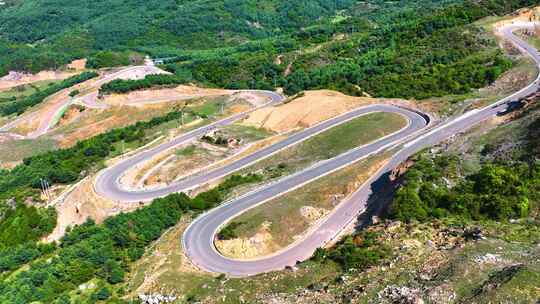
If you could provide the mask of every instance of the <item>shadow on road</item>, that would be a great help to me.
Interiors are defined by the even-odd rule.
[[[357,219],[357,224],[354,230],[359,231],[373,224],[373,216],[380,216],[386,209],[392,201],[393,197],[397,190],[402,180],[401,176],[393,182],[390,177],[392,170],[388,170],[370,185],[372,193],[368,199],[366,206],[367,206],[366,211],[359,215]]]

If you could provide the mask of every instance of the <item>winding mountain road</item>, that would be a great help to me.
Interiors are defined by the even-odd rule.
[[[34,139],[46,134],[49,130],[53,128],[65,108],[75,101],[74,99],[67,97],[62,100],[49,107],[46,112],[38,111],[25,114],[9,123],[0,127],[0,132],[6,133],[17,139],[29,138]],[[89,86],[84,89],[87,90],[94,90],[106,83],[116,79],[124,79],[126,74],[133,73],[138,73],[142,76],[149,74],[165,73],[155,66],[132,66],[113,73],[102,78],[94,82]],[[8,133],[7,132],[21,124],[26,122],[36,117],[38,114],[42,119],[37,129],[25,136]],[[86,107],[93,108],[102,109],[108,106],[96,102],[98,92],[90,92],[78,98],[83,102]],[[64,93],[68,90],[62,90],[46,98],[49,99]]]
[[[344,158],[337,158],[324,168],[336,167],[348,164],[355,158],[364,157],[366,153],[370,153],[395,142],[423,128],[426,124],[425,118],[415,112],[390,105],[372,105],[359,108],[323,122],[294,134],[283,140],[253,153],[230,164],[209,171],[205,171],[192,175],[187,178],[158,189],[144,190],[132,190],[123,188],[120,179],[125,173],[136,165],[149,160],[166,150],[202,136],[211,130],[234,122],[244,117],[253,110],[236,115],[182,135],[167,143],[163,144],[134,156],[102,171],[95,182],[95,190],[101,195],[117,201],[130,202],[148,201],[175,192],[186,191],[232,173],[258,161],[268,157],[286,148],[299,143],[328,129],[363,115],[375,112],[388,112],[400,114],[409,119],[409,124],[403,129],[380,140],[350,152],[355,152],[354,157]],[[304,181],[320,176],[321,172],[314,170],[306,170],[302,177]],[[279,103],[282,97],[274,93],[266,92],[272,99],[271,103]],[[289,188],[281,186],[281,192]]]
[[[205,270],[214,272],[225,273],[231,276],[247,276],[279,269],[310,257],[316,248],[321,247],[336,236],[365,210],[368,199],[372,194],[371,184],[385,174],[392,170],[411,155],[426,147],[436,144],[477,124],[505,110],[508,102],[530,95],[539,89],[539,77],[534,82],[518,92],[487,107],[473,110],[430,129],[425,128],[430,123],[424,115],[410,110],[388,105],[373,105],[360,108],[323,122],[294,134],[288,138],[225,166],[196,174],[162,188],[147,190],[132,190],[124,188],[119,181],[123,174],[135,166],[151,159],[160,153],[201,136],[211,130],[234,122],[246,116],[250,111],[232,116],[192,131],[178,137],[169,142],[139,153],[103,170],[96,179],[95,190],[103,196],[122,202],[132,202],[147,201],[174,192],[185,191],[227,175],[328,129],[365,114],[376,112],[388,112],[400,114],[407,118],[409,122],[406,127],[390,135],[327,160],[237,198],[203,214],[193,221],[184,234],[182,240],[184,250],[193,263]],[[374,175],[346,200],[340,203],[330,215],[317,227],[302,239],[273,255],[253,260],[235,260],[223,256],[215,249],[214,242],[216,234],[223,225],[245,211],[355,162],[390,148],[399,148],[386,165]],[[514,29],[532,28],[533,24],[515,24],[502,29],[501,34],[534,60],[540,68],[540,56],[536,50],[513,34]],[[270,100],[265,106],[280,103],[284,98],[276,93],[262,91]]]
[[[369,149],[370,145],[351,151],[294,175],[286,178],[277,183],[263,188],[224,204],[200,216],[188,227],[183,236],[183,247],[188,257],[199,267],[208,271],[223,273],[237,277],[247,276],[269,271],[278,270],[309,258],[317,248],[322,246],[331,240],[362,212],[365,210],[368,199],[372,194],[372,183],[395,168],[413,154],[426,147],[432,146],[481,122],[507,109],[507,102],[522,98],[534,93],[539,89],[540,74],[532,83],[520,91],[485,108],[473,110],[428,131],[414,139],[407,142],[402,147],[378,173],[373,176],[354,193],[337,207],[325,220],[322,224],[304,238],[281,251],[269,256],[254,260],[236,260],[225,257],[218,252],[214,245],[214,239],[220,228],[229,221],[248,209],[274,198],[302,185],[317,174],[323,175],[328,172],[347,164],[346,160],[353,162],[362,157],[362,153],[366,156],[370,153],[376,153],[377,149]],[[538,68],[540,68],[540,56],[537,50],[513,34],[515,30],[525,28],[532,28],[534,24],[517,24],[503,28],[500,33],[523,52],[533,58]]]

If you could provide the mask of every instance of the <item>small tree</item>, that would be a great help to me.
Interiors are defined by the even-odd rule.
[[[74,97],[78,95],[80,92],[79,90],[75,90],[69,93],[69,95],[70,97]]]

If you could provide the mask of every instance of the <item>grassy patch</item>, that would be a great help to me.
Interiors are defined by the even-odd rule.
[[[271,170],[275,168],[280,168],[280,174],[286,174],[294,172],[307,167],[311,164],[325,159],[329,159],[345,152],[353,148],[366,144],[384,136],[397,131],[405,126],[406,120],[400,115],[392,113],[373,113],[362,116],[323,132],[299,144],[284,150],[245,169],[246,171]]]
[[[40,81],[28,84],[24,84],[19,86],[14,87],[4,91],[0,91],[0,102],[11,100],[18,98],[25,97],[35,93],[40,90],[60,81],[56,80],[43,80],[45,81]]]
[[[184,148],[176,151],[176,155],[181,156],[192,156],[196,150],[197,147],[195,145],[191,145],[189,146]]]
[[[314,221],[330,212],[337,204],[364,182],[381,166],[388,155],[384,154],[358,162],[277,198],[271,200],[240,215],[224,229],[231,235],[244,238],[253,236],[260,228],[262,224],[267,221],[271,223],[270,228],[274,247],[280,248],[288,245],[294,241],[295,237],[306,231]]]
[[[246,141],[250,142],[264,139],[271,135],[271,133],[262,128],[258,128],[250,126],[246,126],[238,124],[233,124],[224,127],[223,130],[225,134],[229,137],[240,138]]]
[[[56,149],[57,145],[55,140],[49,138],[41,137],[43,138],[34,139],[14,140],[3,142],[0,146],[0,162],[10,162],[19,161],[27,157],[39,154]]]

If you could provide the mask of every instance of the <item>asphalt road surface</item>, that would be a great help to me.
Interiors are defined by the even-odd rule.
[[[58,116],[63,109],[73,102],[73,98],[66,98],[48,109],[46,113],[38,111],[22,115],[21,117],[16,119],[11,122],[0,127],[0,132],[5,133],[23,123],[39,115],[44,117],[37,129],[24,137],[12,135],[15,139],[26,138],[34,139],[47,133],[52,128],[53,128]],[[117,79],[121,79],[125,74],[139,71],[144,74],[148,74],[163,73],[163,71],[153,66],[132,66],[106,76],[100,79],[87,88],[85,89],[94,89],[99,87],[105,83]],[[96,102],[97,96],[97,92],[93,92],[80,97],[85,102],[85,106],[93,108],[105,108],[107,107]],[[62,90],[46,98],[49,99],[65,92],[65,90]]]
[[[208,271],[223,273],[233,276],[247,276],[270,271],[282,269],[286,266],[291,266],[310,257],[317,248],[323,246],[340,232],[364,210],[369,197],[373,195],[371,185],[375,181],[392,170],[413,154],[424,148],[438,143],[504,111],[507,107],[507,102],[517,100],[536,92],[539,87],[539,78],[524,89],[485,108],[474,110],[432,129],[404,144],[401,150],[394,155],[389,163],[377,174],[373,176],[350,197],[339,205],[315,231],[285,249],[270,256],[254,260],[235,260],[224,257],[215,249],[214,240],[217,233],[222,226],[235,217],[249,208],[267,201],[301,185],[310,177],[330,171],[343,164],[348,160],[352,162],[361,157],[363,153],[370,153],[369,148],[366,152],[361,148],[353,152],[349,152],[301,173],[284,179],[276,184],[268,186],[220,206],[198,217],[187,229],[182,240],[184,249],[188,257],[199,267]],[[517,24],[503,29],[502,34],[522,51],[534,59],[538,67],[540,67],[540,56],[535,49],[514,35],[512,31],[522,28],[532,28],[532,25]]]

